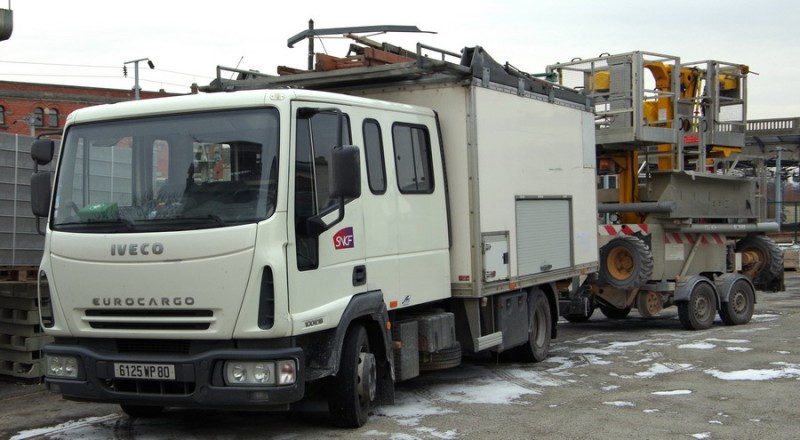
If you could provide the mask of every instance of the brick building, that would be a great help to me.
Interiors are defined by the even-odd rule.
[[[34,136],[47,131],[56,131],[62,129],[67,115],[77,109],[90,106],[132,100],[134,99],[134,90],[127,90],[46,84],[0,81],[0,133],[7,133]],[[173,93],[140,91],[140,98],[145,99],[177,95]]]

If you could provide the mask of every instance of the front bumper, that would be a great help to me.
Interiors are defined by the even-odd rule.
[[[45,354],[77,356],[80,360],[78,379],[46,377],[45,382],[48,389],[70,400],[101,402],[134,405],[152,405],[159,406],[246,409],[270,408],[285,409],[289,404],[299,401],[304,396],[304,352],[298,347],[269,349],[239,349],[229,347],[205,350],[191,354],[159,353],[138,354],[114,353],[83,345],[47,345],[44,349]],[[276,360],[294,359],[297,367],[297,380],[292,385],[250,386],[229,386],[225,384],[223,368],[224,360]],[[119,379],[114,377],[114,364],[119,362],[175,365],[175,380],[131,379]]]

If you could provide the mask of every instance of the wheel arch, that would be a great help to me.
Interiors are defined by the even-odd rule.
[[[694,275],[683,281],[677,283],[675,290],[673,293],[673,302],[677,303],[689,301],[692,292],[698,284],[705,283],[711,286],[714,294],[718,309],[721,305],[720,294],[714,282],[705,276],[698,275]]]
[[[338,373],[345,336],[349,328],[358,323],[365,328],[370,347],[378,361],[377,395],[375,400],[383,404],[392,404],[394,400],[394,368],[391,335],[389,329],[390,322],[382,291],[374,291],[354,296],[346,309],[336,330],[336,344],[334,368],[333,374]]]
[[[727,273],[715,278],[714,283],[717,291],[718,301],[721,303],[725,303],[729,301],[729,297],[733,284],[739,280],[745,280],[753,290],[753,304],[757,303],[757,296],[755,295],[756,289],[751,279],[743,274],[735,273]]]
[[[340,366],[345,337],[349,328],[355,325],[362,325],[366,331],[371,350],[379,363],[379,373],[376,400],[383,404],[392,404],[394,399],[394,370],[391,335],[388,329],[389,318],[382,291],[374,291],[353,296],[343,314],[337,327],[331,331],[309,335],[304,348],[311,351],[307,361],[307,370],[314,369],[315,373],[311,379],[319,379],[337,374]]]

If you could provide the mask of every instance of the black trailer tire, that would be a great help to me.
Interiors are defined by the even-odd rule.
[[[159,406],[131,405],[127,404],[121,404],[120,406],[123,412],[130,417],[137,418],[150,418],[155,417],[161,414],[165,407]]]
[[[527,342],[510,350],[510,354],[513,359],[522,362],[539,362],[545,360],[548,354],[551,341],[552,321],[551,310],[546,296],[542,290],[538,288],[533,288],[529,295],[529,330]]]
[[[736,243],[735,251],[741,253],[751,253],[754,258],[754,262],[744,265],[741,272],[746,276],[751,279],[756,289],[763,290],[769,286],[774,280],[782,275],[784,268],[783,252],[774,241],[767,237],[762,235],[748,235]]]
[[[678,308],[679,319],[684,328],[690,330],[701,330],[710,328],[713,324],[717,308],[716,290],[710,282],[702,281],[696,283],[693,287],[688,301],[682,301],[677,304]]]
[[[613,239],[599,249],[600,260],[599,279],[600,283],[620,289],[630,289],[639,287],[647,283],[652,276],[654,263],[652,252],[644,242],[637,237],[621,235]]]
[[[333,423],[339,427],[350,428],[357,428],[363,426],[368,420],[370,406],[376,395],[377,371],[375,356],[370,350],[370,346],[365,328],[361,325],[355,324],[348,329],[345,336],[342,350],[339,369],[336,376],[332,377],[327,392],[329,412]]]
[[[603,315],[609,319],[613,319],[617,320],[626,319],[631,311],[631,307],[629,306],[623,309],[616,308],[608,305],[601,304],[599,307]]]
[[[740,278],[733,282],[729,289],[728,301],[721,303],[719,311],[719,316],[726,325],[740,325],[749,322],[754,312],[755,297],[755,293],[749,282],[746,279]]]
[[[583,323],[588,322],[593,314],[594,310],[595,309],[591,309],[586,315],[582,314],[568,314],[563,316],[566,320],[572,323]]]

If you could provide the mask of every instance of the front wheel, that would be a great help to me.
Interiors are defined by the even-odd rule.
[[[706,329],[711,327],[717,310],[716,293],[714,287],[708,282],[702,281],[696,283],[692,289],[688,301],[683,301],[678,303],[679,320],[684,327],[689,330],[699,330]]]
[[[331,380],[328,392],[328,406],[332,421],[338,426],[348,428],[357,428],[362,426],[366,423],[370,406],[376,395],[377,368],[375,355],[371,352],[366,330],[362,325],[354,325],[348,329],[344,339],[339,370]]]

